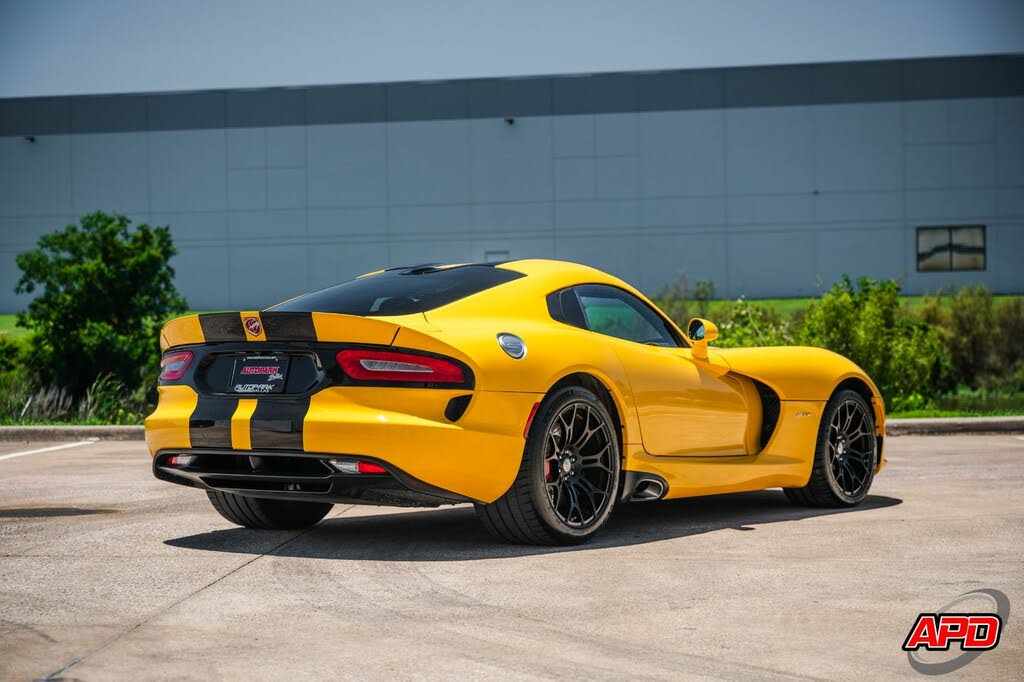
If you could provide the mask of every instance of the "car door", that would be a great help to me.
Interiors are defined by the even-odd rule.
[[[746,442],[748,410],[739,381],[726,376],[727,368],[722,361],[712,357],[705,361],[695,359],[679,334],[649,305],[629,292],[609,285],[588,284],[571,288],[579,305],[582,321],[589,330],[606,336],[623,365],[630,383],[645,449],[653,455],[675,456],[740,455],[747,454]],[[573,306],[571,299],[564,307]]]

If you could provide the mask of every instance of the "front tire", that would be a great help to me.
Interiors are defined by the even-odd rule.
[[[334,506],[329,503],[323,503],[254,498],[218,491],[207,491],[209,499],[215,510],[227,520],[237,525],[249,528],[265,530],[289,530],[309,528],[321,521]]]
[[[803,506],[824,507],[850,507],[859,504],[866,496],[872,483],[877,461],[877,442],[873,412],[866,400],[859,394],[850,390],[843,390],[833,395],[826,405],[819,428],[813,468],[808,482],[803,488],[783,488],[789,501]]]
[[[620,449],[614,421],[605,405],[589,389],[573,386],[558,390],[543,401],[535,417],[528,435],[518,476],[508,491],[492,504],[476,504],[478,516],[489,531],[498,538],[515,544],[568,545],[585,542],[607,523],[616,502],[620,470]]]

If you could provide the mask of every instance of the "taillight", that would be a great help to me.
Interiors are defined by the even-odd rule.
[[[194,357],[192,351],[182,351],[165,355],[162,359],[160,365],[162,371],[159,377],[160,381],[171,381],[180,379],[184,374],[190,365]]]
[[[362,461],[357,462],[357,471],[361,474],[386,474],[387,470],[383,467],[374,463]]]
[[[349,349],[338,352],[336,358],[343,371],[350,377],[360,381],[415,382],[451,384],[461,384],[465,382],[465,374],[462,367],[452,361],[434,357],[393,351],[358,349]]]

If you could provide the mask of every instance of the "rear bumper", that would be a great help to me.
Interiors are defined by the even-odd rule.
[[[512,483],[519,469],[524,445],[523,430],[532,407],[543,396],[527,393],[406,388],[330,387],[299,401],[261,398],[253,401],[200,396],[187,385],[160,386],[160,398],[156,411],[146,419],[146,438],[151,455],[184,454],[200,449],[240,455],[259,453],[320,457],[339,454],[377,462],[453,499],[490,502],[501,496]],[[468,394],[472,396],[464,413],[454,422],[444,415],[450,399]],[[266,443],[283,445],[268,448]],[[220,447],[209,448],[212,441]],[[190,477],[176,474],[177,479]]]
[[[338,458],[333,454],[268,451],[247,451],[203,449],[172,449],[159,452],[153,459],[153,474],[158,479],[182,485],[252,497],[298,501],[418,507],[426,507],[467,502],[471,499],[432,486],[387,463],[376,462],[388,470],[388,474],[342,474],[328,464],[328,460]],[[193,459],[187,465],[171,464],[171,457],[185,454]],[[372,461],[364,456],[360,461]]]

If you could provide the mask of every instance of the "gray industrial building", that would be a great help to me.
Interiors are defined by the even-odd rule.
[[[0,99],[0,312],[17,310],[15,254],[32,247],[37,237],[95,209],[123,212],[135,220],[170,226],[180,253],[174,260],[179,288],[195,310],[259,307],[384,266],[539,257],[580,261],[615,273],[653,293],[685,273],[690,282],[710,277],[721,296],[810,296],[842,275],[897,278],[911,294],[981,281],[997,292],[1024,292],[1024,58],[1012,55],[985,56],[691,69],[577,75],[91,96],[27,97]]]

